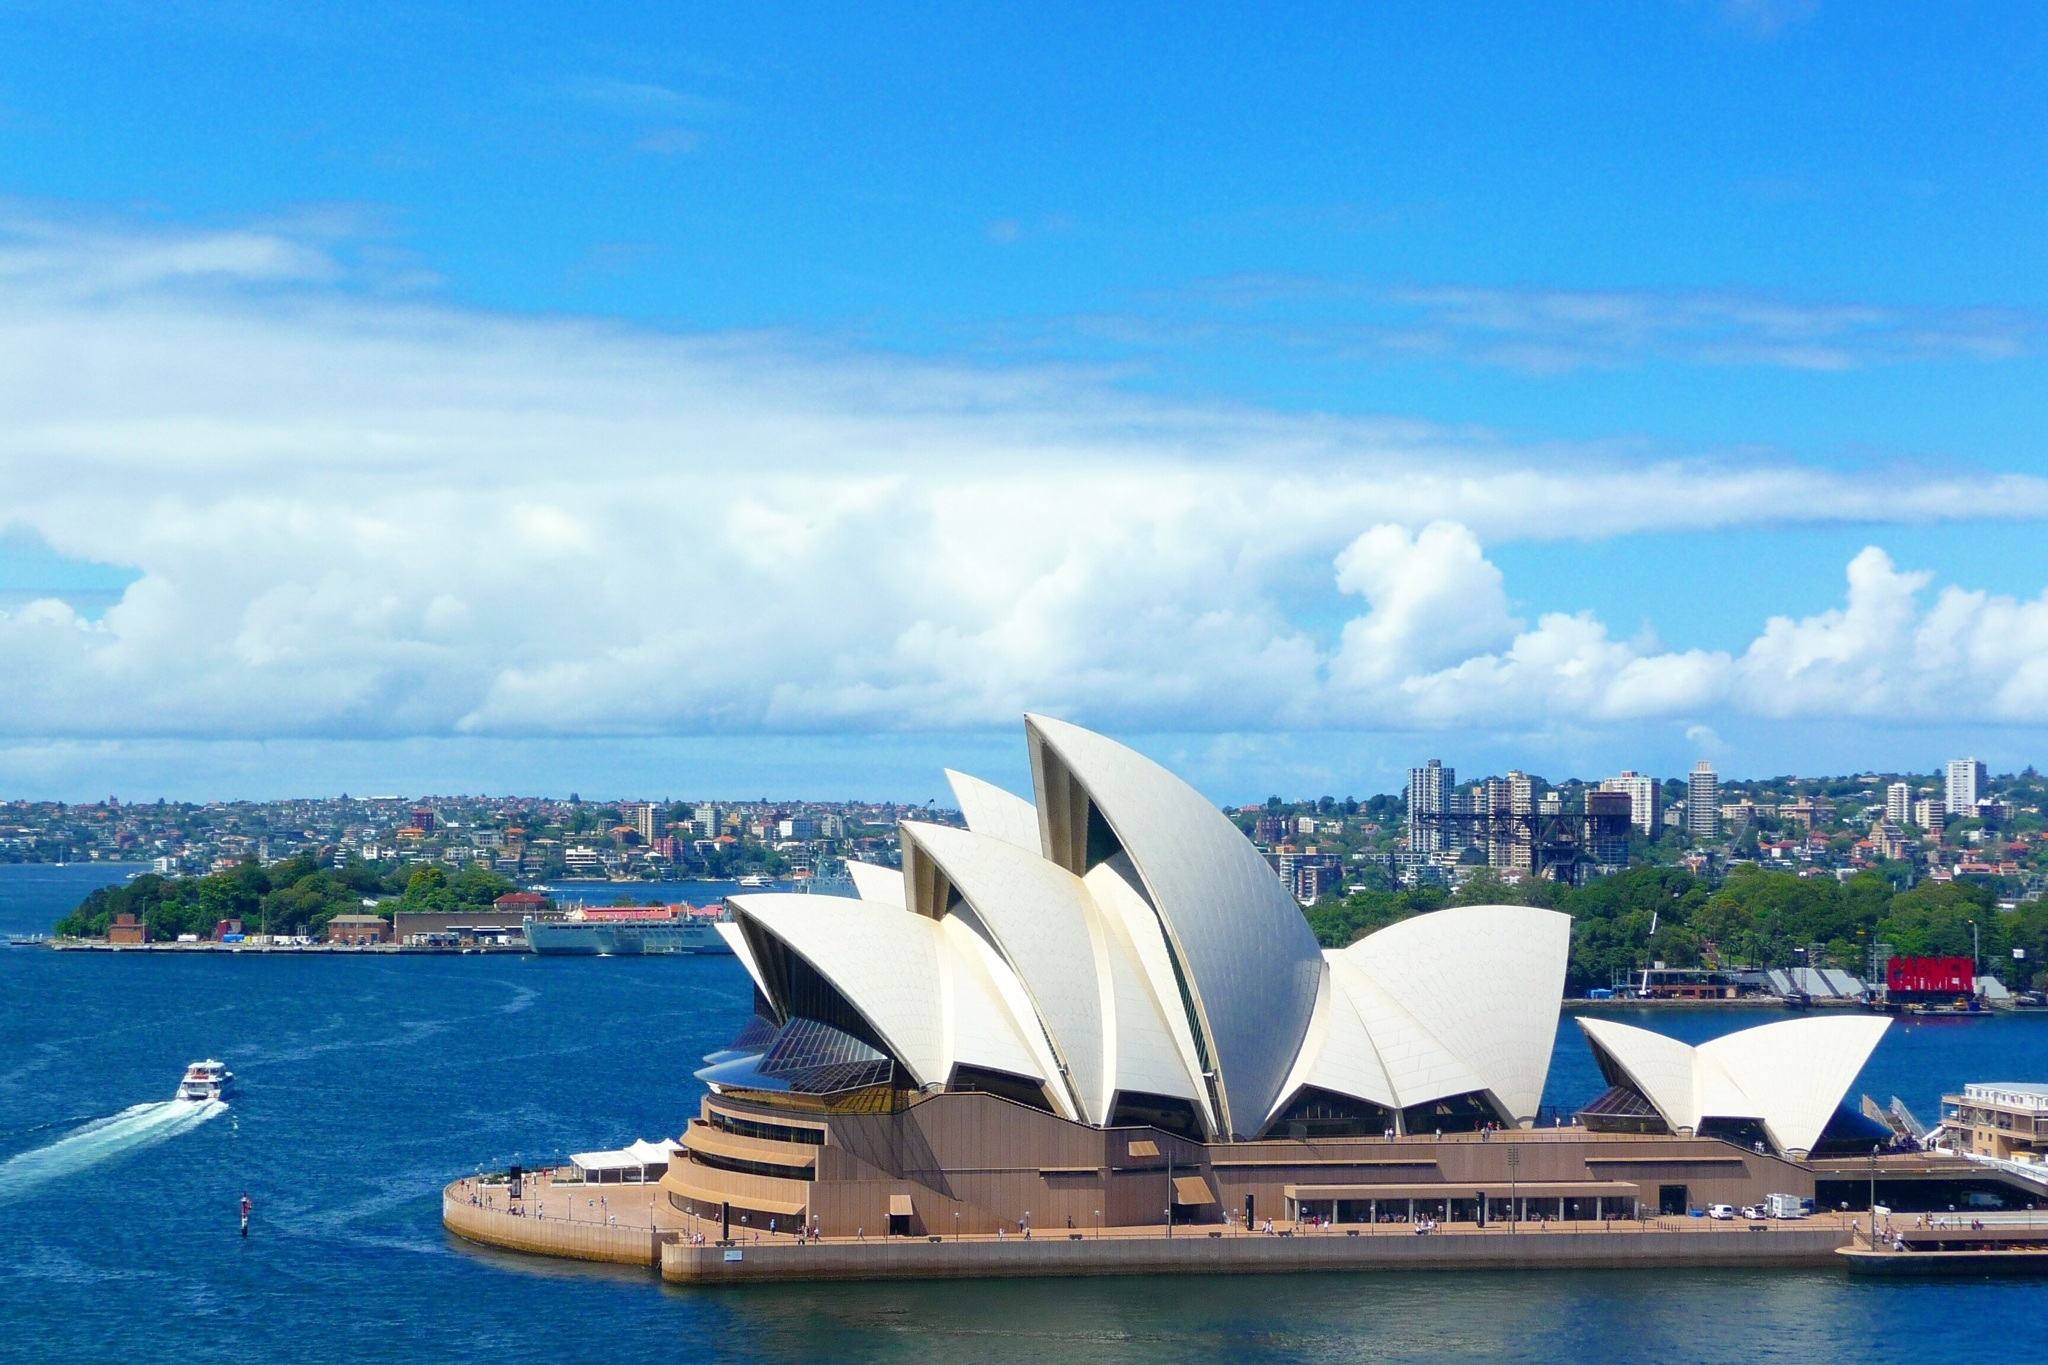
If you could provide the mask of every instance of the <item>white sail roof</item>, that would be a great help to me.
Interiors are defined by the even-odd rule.
[[[930,857],[972,911],[976,920],[1020,979],[1085,1114],[1098,1124],[1107,1118],[1099,1109],[1104,1049],[1104,1024],[1097,955],[1088,920],[1087,894],[1079,878],[1039,855],[996,837],[937,825],[905,821],[900,827],[908,866],[912,856]],[[948,908],[940,905],[932,913],[943,917]]]
[[[1297,1064],[1274,1107],[1276,1115],[1302,1086],[1307,1086],[1393,1108],[1402,1107],[1351,991],[1336,980],[1336,967],[1326,962],[1315,1014]]]
[[[1084,807],[1091,805],[1128,854],[1182,971],[1200,1042],[1206,1046],[1230,1135],[1250,1137],[1270,1110],[1301,1049],[1314,1009],[1322,968],[1319,948],[1298,906],[1255,848],[1216,806],[1178,777],[1132,749],[1069,723],[1027,714],[1036,789],[1049,831],[1047,853],[1079,874],[1088,871],[1095,836]],[[1067,782],[1077,784],[1085,800],[1074,795]]]
[[[1358,969],[1353,960],[1343,953],[1331,954],[1332,981],[1356,1011],[1396,1101],[1401,1108],[1486,1089],[1485,1081],[1466,1060],[1428,1029],[1373,977]]]
[[[860,900],[903,908],[907,904],[901,870],[849,859],[846,866]]]
[[[938,925],[897,908],[846,899],[787,894],[730,896],[727,903],[741,919],[755,922],[829,979],[922,1086],[945,1081],[947,1049],[941,1026],[941,967]],[[773,979],[768,994],[776,998]]]
[[[1229,820],[1183,781],[1122,746],[1065,723],[1027,717],[1036,805],[966,775],[950,772],[969,830],[909,821],[901,827],[904,870],[849,863],[861,899],[748,894],[730,898],[738,923],[720,928],[760,987],[786,1015],[810,1007],[885,1044],[915,1086],[978,1083],[958,1075],[967,1066],[1037,1081],[1057,1113],[1090,1124],[1112,1124],[1124,1099],[1145,1108],[1184,1100],[1210,1135],[1222,1140],[1256,1137],[1306,1088],[1399,1110],[1464,1095],[1484,1095],[1505,1117],[1532,1118],[1550,1059],[1569,932],[1564,916],[1524,907],[1471,907],[1425,914],[1326,955],[1264,858]],[[793,954],[838,992],[822,991],[784,955]]]
[[[1042,1030],[1037,1025],[1028,995],[1010,967],[978,933],[954,916],[939,924],[945,968],[942,1023],[947,1052],[943,1074],[950,1081],[954,1068],[963,1065],[994,1070],[1047,1083],[1058,1076],[1057,1064]],[[1057,1083],[1047,1086],[1048,1099],[1064,1117],[1086,1120],[1066,1099]]]
[[[1538,1111],[1554,1043],[1570,947],[1570,918],[1562,913],[1530,907],[1497,905],[1446,908],[1398,922],[1342,950],[1344,960],[1392,998],[1422,1028],[1480,1078],[1501,1109],[1519,1123],[1532,1123]]]
[[[1179,1007],[1172,967],[1156,914],[1119,869],[1129,861],[1120,856],[1091,870],[1083,880],[1095,909],[1109,970],[1106,986],[1108,1000],[1103,1108],[1108,1112],[1117,1093],[1134,1092],[1190,1100],[1211,1130],[1218,1126],[1200,1082],[1200,1067],[1187,1013]]]
[[[1886,1016],[1856,1015],[1792,1020],[1735,1032],[1700,1045],[1698,1053],[1713,1062],[1750,1098],[1780,1150],[1810,1152],[1891,1023]]]
[[[766,995],[766,989],[760,969],[755,960],[750,946],[740,925],[732,921],[719,921],[714,923],[715,929],[744,967],[756,986]]]
[[[962,923],[943,924],[888,906],[844,898],[774,894],[730,897],[736,915],[772,935],[828,979],[921,1086],[944,1085],[959,1064],[991,1069],[1043,1082],[1057,1074],[1026,993],[1007,964]],[[766,995],[776,999],[774,986],[750,952],[745,961]]]
[[[969,829],[976,833],[999,839],[1038,855],[1042,851],[1037,809],[1033,804],[983,780],[948,768],[945,773]]]
[[[1694,1047],[1653,1032],[1609,1021],[1580,1017],[1578,1024],[1607,1066],[1621,1073],[1650,1103],[1673,1131],[1696,1132],[1708,1119],[1750,1119],[1759,1121],[1778,1150],[1799,1155],[1810,1153],[1891,1021],[1883,1016],[1858,1015],[1790,1020],[1739,1031]]]

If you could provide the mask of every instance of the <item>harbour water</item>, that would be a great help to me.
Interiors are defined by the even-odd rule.
[[[1484,1274],[790,1286],[741,1291],[664,1289],[651,1274],[532,1260],[465,1247],[439,1228],[439,1186],[454,1173],[676,1132],[695,1109],[694,1059],[728,1039],[747,1010],[750,990],[734,959],[67,954],[0,948],[0,1361],[545,1361],[552,1365],[626,1360],[979,1362],[1243,1361],[1827,1361],[1916,1350],[1995,1354],[2040,1335],[2039,1282],[1869,1283],[1830,1272]],[[2048,1080],[2048,1019],[2002,1017],[1895,1024],[1860,1087],[1931,1117],[1941,1090],[1974,1079]],[[84,892],[122,870],[0,866],[0,933],[42,931]],[[221,1057],[239,1078],[224,1112],[159,1117],[186,1062]],[[1568,1109],[1603,1088],[1576,1028],[1564,1023],[1545,1101]],[[1759,1011],[1668,1011],[1625,1018],[1694,1041],[1775,1017]],[[236,1202],[245,1191],[257,1208],[249,1239],[238,1236]]]

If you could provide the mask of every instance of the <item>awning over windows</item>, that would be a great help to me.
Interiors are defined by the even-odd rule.
[[[904,1194],[895,1194],[890,1196],[889,1205],[889,1216],[894,1217],[907,1217],[912,1216],[914,1211],[911,1196]]]
[[[1216,1202],[1204,1178],[1198,1175],[1173,1177],[1175,1202],[1185,1205],[1209,1204]]]
[[[1522,1198],[1640,1198],[1640,1186],[1627,1182],[1510,1182],[1506,1180],[1481,1184],[1428,1183],[1424,1184],[1283,1185],[1284,1196],[1296,1200],[1342,1200],[1475,1199],[1482,1191],[1492,1198],[1505,1199],[1512,1195]]]

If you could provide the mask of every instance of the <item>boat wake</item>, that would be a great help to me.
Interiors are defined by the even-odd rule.
[[[86,1123],[50,1144],[17,1155],[0,1164],[0,1200],[18,1196],[49,1182],[62,1179],[132,1151],[160,1143],[203,1124],[228,1110],[226,1102],[172,1100],[134,1106],[116,1115]]]

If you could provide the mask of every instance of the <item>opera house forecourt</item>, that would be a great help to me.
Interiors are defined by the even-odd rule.
[[[1611,1088],[1570,1125],[1537,1126],[1565,981],[1571,922],[1556,911],[1478,905],[1426,913],[1327,951],[1263,857],[1216,806],[1160,765],[1100,735],[1057,719],[1025,717],[1034,800],[949,772],[967,828],[904,822],[901,870],[855,864],[856,897],[770,894],[733,896],[724,932],[753,983],[753,1017],[694,1073],[706,1091],[656,1183],[606,1187],[610,1209],[634,1195],[647,1205],[641,1231],[564,1224],[560,1204],[523,1217],[462,1181],[444,1197],[444,1219],[463,1237],[557,1254],[658,1263],[677,1280],[1294,1268],[1345,1265],[1711,1264],[1824,1261],[1850,1235],[1839,1217],[1776,1223],[1741,1235],[1685,1214],[1714,1204],[1762,1205],[1770,1195],[1812,1199],[1835,1150],[1867,1160],[1873,1132],[1841,1103],[1887,1022],[1879,1017],[1804,1019],[1741,1032],[1698,1048],[1598,1019],[1579,1021]]]

